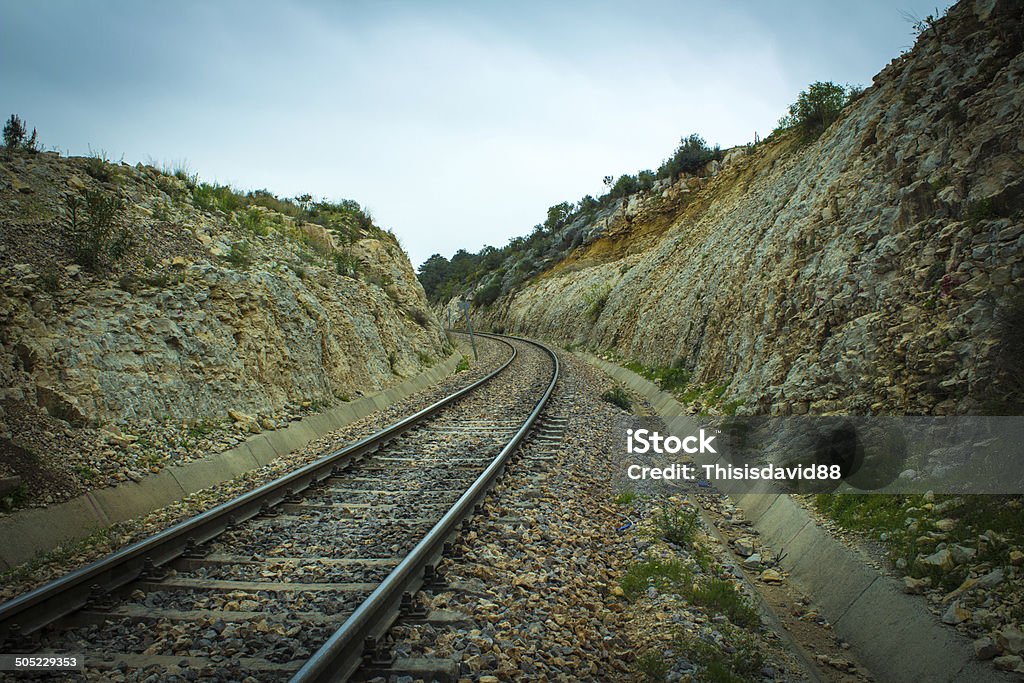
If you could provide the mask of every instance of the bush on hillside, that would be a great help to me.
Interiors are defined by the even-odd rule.
[[[480,289],[474,296],[474,303],[478,306],[488,306],[494,303],[502,293],[502,289],[499,282],[493,282]]]
[[[799,94],[796,102],[790,106],[788,115],[780,119],[777,130],[795,130],[805,140],[816,139],[838,118],[842,110],[852,97],[859,93],[856,88],[846,87],[830,82],[815,82]]]
[[[657,172],[657,177],[676,179],[682,173],[696,173],[712,160],[719,160],[724,156],[719,146],[710,147],[699,134],[694,133],[687,137],[681,139],[680,144],[671,158],[664,162]]]
[[[121,259],[131,246],[131,236],[127,227],[120,223],[125,203],[118,197],[100,191],[86,190],[83,199],[74,194],[65,196],[65,204],[68,212],[67,241],[73,257],[78,264],[93,272],[101,272]]]
[[[27,131],[27,125],[21,118],[14,114],[12,114],[4,126],[3,131],[3,136],[4,146],[8,152],[19,150],[34,152],[38,151],[37,133],[34,127],[30,136]]]

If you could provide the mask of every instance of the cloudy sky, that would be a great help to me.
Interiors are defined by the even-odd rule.
[[[486,244],[499,246],[543,220],[548,205],[602,192],[601,177],[657,167],[683,136],[695,131],[726,148],[768,134],[799,91],[815,80],[863,84],[914,40],[907,15],[922,17],[934,11],[936,0],[808,0],[693,2],[444,2],[313,2],[102,0],[0,0],[0,114],[17,113],[38,129],[43,145],[76,155],[102,150],[113,160],[186,163],[203,178],[292,197],[306,192],[329,199],[352,198],[369,208],[378,223],[397,232],[416,266],[436,251],[449,257],[458,247],[474,251]]]

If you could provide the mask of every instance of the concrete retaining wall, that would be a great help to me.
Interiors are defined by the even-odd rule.
[[[304,446],[311,441],[436,383],[454,371],[463,354],[458,351],[443,362],[423,373],[380,392],[338,406],[332,409],[291,424],[287,428],[256,434],[232,449],[181,465],[171,466],[138,482],[127,482],[114,487],[97,489],[66,502],[42,508],[25,509],[0,520],[0,568],[11,568],[61,544],[82,539],[98,529],[151,512],[179,500],[187,495],[234,478]]]
[[[787,555],[782,564],[794,585],[812,597],[820,612],[830,620],[838,634],[848,641],[857,657],[882,681],[1007,681],[1011,680],[975,658],[971,643],[952,629],[943,625],[929,612],[920,598],[903,594],[896,580],[872,568],[816,524],[806,511],[786,494],[763,492],[732,497],[768,544],[776,550],[784,549]],[[583,353],[579,356],[648,400],[673,433],[692,433],[696,425],[674,398],[646,379],[617,365]]]

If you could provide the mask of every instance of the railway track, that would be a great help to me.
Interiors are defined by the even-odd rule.
[[[532,439],[545,439],[542,412],[558,378],[558,360],[548,348],[527,340],[493,337],[510,348],[508,360],[483,378],[409,417],[280,478],[41,587],[0,605],[0,653],[85,654],[86,679],[137,681],[336,681],[349,679],[365,661],[381,664],[383,637],[400,614],[418,617],[417,590],[444,583],[438,567],[447,546],[466,525],[529,432]],[[19,679],[53,680],[38,674],[18,673]]]

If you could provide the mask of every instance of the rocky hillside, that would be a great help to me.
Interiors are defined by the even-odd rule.
[[[780,415],[831,412],[934,414],[1021,412],[1024,248],[1024,22],[1019,3],[1008,0],[963,1],[923,31],[912,51],[892,61],[817,139],[807,141],[792,133],[778,133],[758,144],[730,151],[706,167],[707,178],[684,177],[674,185],[634,196],[596,230],[600,235],[476,314],[493,328],[556,339],[656,366],[674,366],[717,397],[745,400],[740,410]]]
[[[224,187],[204,184],[186,173],[171,174],[146,166],[17,150],[0,153],[0,439],[5,447],[33,461],[55,446],[45,435],[73,438],[76,429],[106,428],[108,433],[144,433],[161,421],[193,426],[240,422],[247,432],[274,426],[276,420],[393,384],[450,354],[450,347],[395,236],[376,227],[353,201],[339,204],[282,201],[264,191],[243,196]],[[43,436],[32,424],[48,424]]]

